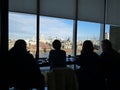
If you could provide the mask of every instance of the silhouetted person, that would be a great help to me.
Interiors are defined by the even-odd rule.
[[[29,51],[27,51],[26,46],[26,42],[24,40],[20,39],[16,41],[14,45],[9,51],[9,56],[10,62],[9,60],[10,65],[10,69],[9,67],[10,73],[9,72],[10,76],[9,74],[10,78],[10,84],[15,87],[20,89],[21,87],[21,89],[24,88],[39,88],[41,90],[45,90],[43,89],[44,87],[44,76],[42,75],[37,63],[32,54],[29,53]]]
[[[101,87],[98,87],[98,69],[97,64],[99,60],[99,56],[96,52],[95,54],[93,44],[90,40],[86,40],[86,42],[85,40],[82,47],[81,54],[79,56],[77,61],[76,62],[78,66],[79,64],[80,68],[77,72],[78,79],[79,83],[79,90],[103,90],[99,88]]]
[[[60,41],[56,39],[56,40],[53,41],[52,45],[54,49],[51,50],[49,54],[49,60],[48,58],[50,65],[50,69],[52,69],[58,67],[66,67],[66,52],[63,50],[61,50],[61,42]]]
[[[101,64],[105,80],[106,80],[106,84],[108,85],[106,85],[109,90],[120,90],[120,54],[112,48],[112,45],[110,41],[106,39],[104,41],[103,39],[101,46],[102,44],[102,51],[103,51],[100,56],[100,58],[102,62]]]

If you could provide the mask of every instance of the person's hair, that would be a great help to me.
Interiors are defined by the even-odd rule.
[[[56,39],[57,40],[54,40],[52,44],[53,48],[58,50],[59,49],[61,48],[61,42],[60,41]]]
[[[15,48],[20,49],[26,49],[26,44],[25,40],[21,39],[19,39],[15,42],[14,46]]]
[[[93,44],[90,40],[85,40],[83,44],[81,53],[93,52],[94,49]]]
[[[102,40],[102,42],[103,46],[104,45],[106,49],[111,49],[112,47],[112,45],[110,41],[106,39]]]

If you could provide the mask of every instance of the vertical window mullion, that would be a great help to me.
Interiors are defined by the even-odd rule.
[[[39,2],[41,1],[37,0],[37,5],[36,3],[37,7],[37,19],[36,17],[37,21],[37,22],[36,26],[37,24],[36,28],[37,26],[36,34],[36,42],[37,40],[36,45],[36,50],[37,48],[36,53],[36,60],[40,59],[39,58],[39,33],[40,29],[39,25],[40,21],[39,19],[40,11],[40,3]]]
[[[105,40],[105,28],[106,22],[106,18],[107,14],[106,16],[107,12],[107,0],[104,0],[104,19],[103,24],[100,24],[100,40],[101,42],[104,38]],[[101,48],[100,46],[100,51],[102,51]]]
[[[75,19],[73,23],[73,56],[76,56],[77,46],[77,25],[78,13],[78,0],[76,0],[75,5]]]

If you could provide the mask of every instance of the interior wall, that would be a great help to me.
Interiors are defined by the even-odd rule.
[[[0,52],[1,50],[1,0],[0,1]]]
[[[119,52],[120,52],[120,26],[110,26],[110,41],[112,42],[113,46],[113,48]]]
[[[8,46],[8,0],[0,0],[0,70],[1,74],[0,75],[1,75],[0,80],[0,90],[8,90],[7,78],[6,75],[8,75],[8,71],[7,73],[8,67],[7,68],[8,64],[8,60],[7,62],[8,58],[7,60]]]
[[[0,31],[0,46],[1,44],[0,48],[2,53],[2,55],[6,55],[8,50],[8,0],[0,0],[1,5],[0,6],[1,10],[0,8],[0,18],[1,16],[0,20],[1,18],[0,23],[0,28],[1,26]]]

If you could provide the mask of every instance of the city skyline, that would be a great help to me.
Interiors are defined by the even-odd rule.
[[[36,37],[36,17],[35,15],[19,13],[9,12],[9,38],[12,39],[17,39],[21,38],[26,39],[31,39],[32,37]],[[40,16],[40,35],[44,35],[47,40],[49,38],[47,37],[57,38],[55,37],[60,37],[61,39],[65,39],[69,37],[71,40],[73,37],[72,38],[73,34],[73,20],[57,18],[50,17]],[[86,39],[94,38],[99,39],[100,33],[100,24],[98,23],[94,23],[88,22],[78,21],[78,30],[77,39],[83,40]],[[107,25],[106,30],[109,34],[109,26],[108,27]]]

